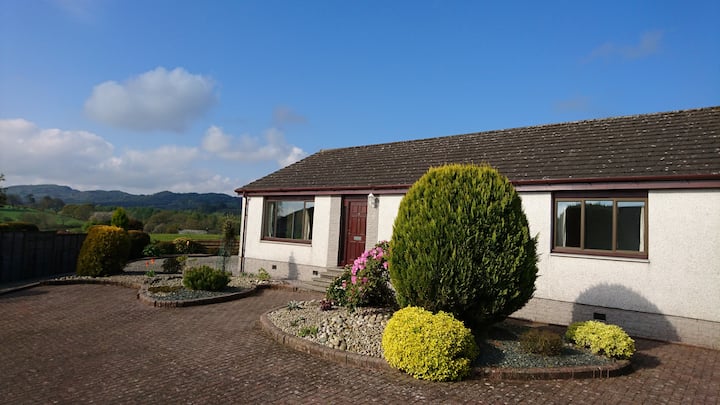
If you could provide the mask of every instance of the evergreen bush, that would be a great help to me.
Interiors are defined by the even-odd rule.
[[[121,207],[120,207],[113,211],[110,224],[113,226],[119,227],[125,230],[128,230],[130,221],[125,210]]]
[[[629,359],[634,354],[635,350],[634,340],[628,336],[626,332],[620,327],[616,325],[607,324],[597,321],[590,320],[590,321],[572,323],[566,332],[566,338],[576,344],[590,349],[590,351],[596,354],[603,354],[608,357],[622,359]]]
[[[437,381],[458,380],[470,374],[472,361],[480,354],[472,332],[450,314],[441,311],[435,315],[419,307],[406,307],[396,312],[387,323],[382,339],[383,356],[391,366],[406,372],[416,378]]]
[[[76,271],[77,275],[98,277],[122,273],[124,267],[127,261],[130,250],[130,240],[126,231],[121,228],[112,226],[98,225],[90,228],[87,236],[84,241],[79,253]]]
[[[205,253],[205,249],[203,245],[198,242],[191,239],[180,237],[182,238],[177,238],[172,242],[174,246],[174,251],[180,254],[188,254]]]
[[[130,246],[129,259],[135,259],[144,257],[144,253],[145,247],[149,245],[151,241],[150,235],[144,232],[136,230],[128,230],[128,236],[130,240]]]
[[[453,314],[475,330],[481,330],[491,324],[502,320],[526,304],[534,292],[537,274],[536,239],[530,236],[528,222],[522,209],[520,197],[508,179],[489,166],[449,165],[431,169],[412,186],[401,202],[395,222],[389,261],[390,277],[400,306],[419,306],[434,312],[442,310]]]
[[[219,291],[225,288],[229,282],[230,278],[229,274],[224,271],[214,269],[206,265],[198,267],[190,268],[184,271],[183,278],[183,285],[187,288],[193,290]]]
[[[519,340],[521,348],[528,353],[538,354],[546,356],[556,356],[561,354],[563,346],[563,340],[559,334],[549,331],[532,328],[521,335]]]

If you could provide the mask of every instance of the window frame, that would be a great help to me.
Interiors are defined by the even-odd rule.
[[[647,259],[649,248],[649,213],[648,194],[647,190],[628,190],[626,191],[601,191],[571,192],[556,192],[552,194],[551,248],[551,253],[579,254],[581,255]],[[591,249],[585,247],[586,239],[586,210],[585,205],[587,201],[612,201],[612,223],[611,250],[601,249]],[[644,206],[642,222],[643,242],[644,251],[621,250],[617,248],[618,238],[618,204],[622,202],[643,202]],[[580,202],[581,211],[580,222],[580,247],[574,247],[558,246],[556,242],[557,238],[557,218],[558,202]]]
[[[263,200],[262,223],[260,236],[262,241],[271,241],[302,244],[312,244],[312,235],[314,223],[315,205],[315,200],[314,196],[294,197],[265,197]],[[268,217],[267,212],[269,205],[278,202],[303,202],[303,212],[308,209],[307,203],[312,203],[313,212],[309,219],[309,235],[310,239],[305,239],[283,238],[270,236],[266,236],[267,224]],[[277,235],[277,214],[275,214],[276,218],[274,231]],[[307,226],[303,218],[303,229]]]

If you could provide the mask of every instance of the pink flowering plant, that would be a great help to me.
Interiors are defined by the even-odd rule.
[[[328,288],[327,298],[334,301],[337,305],[345,306],[352,309],[359,306],[390,306],[395,304],[394,293],[389,284],[389,277],[387,257],[389,245],[388,241],[381,241],[371,249],[367,250],[350,265],[346,266],[346,271]]]

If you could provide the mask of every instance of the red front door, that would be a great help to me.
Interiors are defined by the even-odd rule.
[[[356,258],[360,256],[365,250],[366,236],[367,208],[367,199],[363,197],[358,199],[343,199],[343,231],[341,235],[342,240],[340,245],[343,249],[340,258],[340,265],[352,264]]]

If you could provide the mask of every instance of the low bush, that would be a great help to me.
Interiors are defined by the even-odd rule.
[[[159,257],[159,256],[175,254],[176,252],[175,246],[173,242],[161,241],[153,241],[143,249],[143,255],[146,257]]]
[[[25,222],[19,222],[8,222],[0,224],[0,232],[4,231],[8,232],[19,231],[25,232],[30,231],[30,232],[34,231],[35,232],[39,231],[38,226],[34,224]]]
[[[338,306],[347,306],[347,302],[346,295],[347,287],[350,283],[351,277],[350,267],[346,267],[343,273],[339,276],[331,283],[326,291],[326,300],[331,301]]]
[[[208,266],[201,266],[199,267],[191,268],[184,271],[183,278],[183,285],[187,288],[193,290],[219,291],[225,288],[229,282],[230,278],[229,274],[224,271],[214,269]]]
[[[389,320],[382,337],[383,356],[391,366],[406,372],[416,378],[437,381],[458,380],[470,374],[472,362],[479,353],[478,349],[471,331],[461,322],[448,313],[442,312],[435,314],[418,307],[406,307],[396,312]]]
[[[547,356],[556,356],[561,354],[563,346],[563,339],[559,334],[545,330],[541,330],[533,328],[527,331],[521,335],[519,340],[521,347],[525,352]]]
[[[389,284],[388,264],[386,257],[389,246],[387,241],[378,242],[372,249],[366,250],[361,256],[357,258],[351,266],[346,266],[346,271],[327,289],[326,298],[335,301],[337,305],[345,306],[351,309],[360,306],[373,306],[382,307],[395,305],[394,293]]]
[[[205,249],[203,245],[196,241],[186,238],[176,238],[173,242],[175,252],[181,254],[190,254],[205,253]]]
[[[144,257],[143,252],[144,254],[145,247],[149,245],[151,241],[150,235],[144,232],[135,230],[129,230],[128,234],[130,242],[130,246],[129,259],[135,259]]]
[[[76,271],[77,275],[97,277],[100,276],[107,276],[121,273],[127,261],[130,249],[130,240],[126,231],[121,228],[111,226],[99,225],[90,228],[87,236],[84,241],[79,253]]]
[[[577,322],[572,324],[568,327],[565,337],[576,345],[588,348],[595,354],[603,354],[608,357],[622,359],[629,359],[634,354],[635,350],[634,340],[628,336],[624,330],[616,325],[607,324],[597,321],[589,320],[591,321]]]
[[[187,259],[187,256],[182,256],[176,257],[172,256],[164,259],[162,266],[163,272],[173,274],[180,273],[183,269],[185,263]]]

